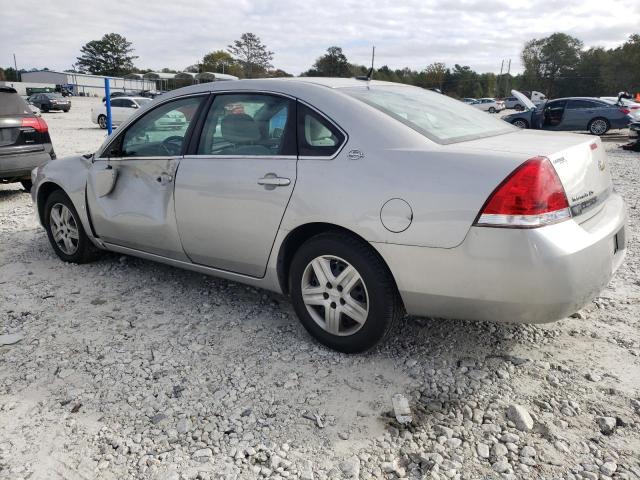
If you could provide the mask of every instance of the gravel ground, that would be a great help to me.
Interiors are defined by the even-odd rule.
[[[0,330],[0,361],[0,479],[243,479],[266,478],[324,479],[353,478],[473,479],[502,478],[577,479],[640,479],[640,204],[640,156],[606,142],[616,187],[627,199],[630,217],[627,261],[603,294],[574,317],[540,327],[414,318],[403,319],[385,344],[364,355],[349,356],[330,351],[313,342],[300,326],[286,297],[134,258],[109,254],[90,265],[69,265],[57,260],[34,216],[30,198],[15,185],[0,186]],[[97,99],[74,99],[71,112],[45,114],[58,155],[93,151],[105,135],[89,121],[89,108]],[[401,425],[393,415],[394,393],[408,401],[413,422]]]

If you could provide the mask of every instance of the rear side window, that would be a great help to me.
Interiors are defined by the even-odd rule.
[[[603,104],[586,100],[569,100],[567,104],[567,109],[577,109],[598,108],[604,106]]]
[[[330,157],[336,153],[342,145],[345,139],[344,134],[334,125],[325,118],[305,105],[298,103],[297,119],[298,127],[298,150],[300,156]]]
[[[0,115],[2,116],[31,114],[32,113],[26,102],[16,93],[4,92],[0,92]]]

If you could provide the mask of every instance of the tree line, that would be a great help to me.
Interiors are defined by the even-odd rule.
[[[437,88],[448,95],[460,98],[499,97],[508,96],[511,89],[542,91],[550,98],[562,96],[614,96],[620,91],[640,92],[640,34],[633,34],[620,46],[609,49],[598,47],[585,49],[582,40],[563,33],[555,33],[550,36],[527,41],[520,56],[525,70],[517,75],[476,72],[468,66],[456,64],[451,68],[440,62],[433,63],[420,70],[411,68],[393,69],[386,65],[376,68],[372,75],[373,79],[404,83],[426,88]],[[255,33],[247,32],[224,49],[215,50],[204,55],[200,62],[185,67],[184,71],[195,73],[202,72],[224,73],[243,78],[283,77],[291,74],[272,66],[273,54]],[[134,64],[136,58],[132,43],[119,33],[109,33],[82,46],[72,72],[113,76],[121,76],[132,73],[146,73],[153,70],[137,68]],[[340,46],[331,46],[300,76],[352,77],[366,75],[370,68],[349,61]],[[12,68],[0,69],[0,80],[17,81],[18,73]],[[174,69],[164,68],[161,72],[178,73]]]

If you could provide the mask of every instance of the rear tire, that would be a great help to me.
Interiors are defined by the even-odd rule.
[[[599,117],[591,120],[588,125],[588,131],[593,135],[604,135],[610,128],[610,124],[607,119]]]
[[[90,262],[96,259],[99,251],[91,242],[85,232],[77,212],[68,196],[59,189],[50,194],[45,203],[43,220],[49,240],[55,252],[59,258],[66,262],[82,264]]]
[[[518,104],[517,103],[514,107],[515,110],[518,111],[522,111],[524,109],[522,105]]]
[[[494,113],[496,113],[496,109],[494,107],[490,107],[488,111],[493,114]]]
[[[102,129],[107,129],[107,117],[104,115],[99,115],[97,120],[98,122],[99,127]]]
[[[395,283],[386,265],[369,244],[352,236],[338,232],[328,232],[313,237],[305,242],[294,255],[291,265],[289,281],[293,306],[303,326],[316,340],[330,348],[345,353],[363,352],[373,347],[387,335],[396,321],[404,313]]]
[[[24,189],[28,192],[30,192],[32,188],[32,181],[30,180],[22,180],[20,182]]]

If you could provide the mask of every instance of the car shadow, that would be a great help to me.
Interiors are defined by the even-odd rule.
[[[29,195],[29,192],[25,191],[18,183],[15,187],[11,186],[7,186],[4,188],[0,189],[0,201],[7,200],[11,200],[17,198],[22,195]]]

